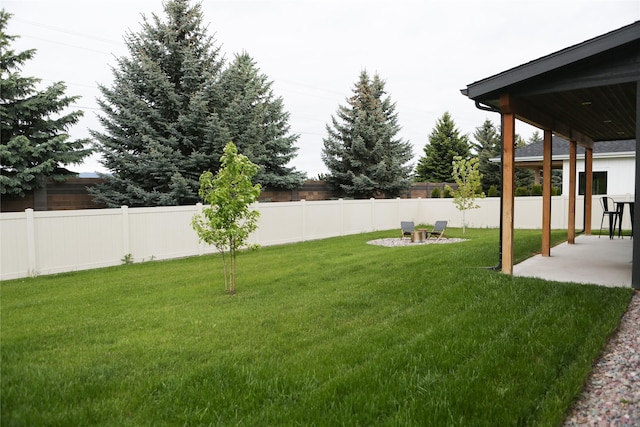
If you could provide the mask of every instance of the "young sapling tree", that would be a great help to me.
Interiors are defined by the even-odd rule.
[[[479,164],[478,158],[465,159],[461,156],[454,156],[452,177],[453,177],[458,187],[453,193],[454,197],[454,203],[458,209],[462,212],[463,235],[466,231],[466,210],[480,208],[475,202],[475,198],[484,198],[485,194],[481,190],[481,175],[478,168]]]
[[[253,184],[252,179],[258,171],[258,166],[250,161],[246,156],[239,154],[235,145],[230,141],[225,147],[220,161],[221,167],[215,176],[209,171],[203,173],[200,177],[200,188],[199,193],[206,205],[200,214],[193,215],[192,226],[197,233],[201,241],[215,246],[222,253],[223,271],[226,291],[231,294],[235,294],[236,272],[236,262],[238,250],[246,246],[250,233],[256,230],[259,211],[249,208],[257,199],[260,194],[261,189],[259,184]]]

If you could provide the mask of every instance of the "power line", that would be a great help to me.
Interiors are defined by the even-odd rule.
[[[88,34],[46,24],[35,22],[21,18],[13,17],[14,20],[38,27],[44,28],[62,33],[112,44],[122,47],[124,43],[98,37]],[[324,88],[295,81],[280,79],[277,83],[295,86],[310,90],[321,92],[322,94],[313,94],[285,88],[280,88],[280,90],[319,98],[330,99],[334,99],[325,95],[327,94],[343,96],[346,95],[337,91]],[[64,42],[57,41],[41,37],[24,34],[20,36],[70,47],[106,55],[113,55],[113,53],[102,50],[93,49]]]
[[[122,46],[123,43],[99,37],[89,34],[73,31],[69,30],[65,28],[57,27],[47,24],[40,23],[28,20],[15,16],[11,19],[31,25],[67,34],[95,40],[120,46]]]
[[[106,51],[89,48],[82,46],[75,45],[68,43],[56,41],[49,39],[36,36],[32,36],[27,34],[28,35],[21,35],[21,37],[29,38],[38,40],[50,43],[55,44],[61,45],[78,49],[91,52],[107,55],[112,55],[112,52],[106,52]]]
[[[296,133],[308,135],[311,135],[324,137],[325,135],[317,133],[311,132],[299,131],[301,132],[293,132]]]
[[[274,90],[282,92],[287,92],[299,95],[320,99],[333,100],[335,95],[339,96],[348,97],[350,92],[344,93],[310,84],[283,79],[274,82]],[[89,39],[122,47],[125,43],[99,37],[89,34],[28,20],[14,16],[13,19],[26,24],[85,39]],[[37,36],[25,35],[22,36],[86,51],[113,56],[114,53],[58,41]],[[79,86],[97,90],[97,86],[70,82],[65,82],[70,85]],[[412,110],[402,112],[405,114],[415,114],[421,116],[427,114],[423,111]],[[99,110],[98,108],[86,107],[86,110]],[[317,119],[305,118],[308,120],[321,121]],[[54,80],[42,79],[41,80],[53,81]],[[308,134],[313,133],[301,132]],[[323,136],[318,134],[314,135]],[[79,107],[84,109],[85,107]]]
[[[77,108],[83,110],[101,111],[103,111],[99,108],[95,107],[91,107],[83,106],[75,104],[70,104],[74,107],[72,108]]]
[[[98,89],[97,86],[93,85],[86,84],[80,83],[76,83],[64,81],[62,81],[66,86],[78,86],[93,89]],[[38,78],[40,81],[45,82],[57,83],[61,80],[56,80],[44,78]]]

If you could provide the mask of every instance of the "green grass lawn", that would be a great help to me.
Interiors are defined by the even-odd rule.
[[[219,256],[206,256],[163,262],[153,262],[1,283],[1,420],[3,426],[175,425],[328,425],[461,426],[558,425],[580,391],[592,364],[615,329],[631,297],[632,289],[617,289],[512,277],[483,268],[497,263],[498,230],[466,230],[469,241],[455,244],[392,248],[367,245],[369,239],[397,236],[398,232],[379,232],[261,249],[239,255],[236,296],[225,295]],[[516,231],[516,259],[523,259],[540,248],[540,231]],[[555,243],[567,237],[565,233],[553,232]],[[449,237],[461,237],[460,230],[448,230]]]

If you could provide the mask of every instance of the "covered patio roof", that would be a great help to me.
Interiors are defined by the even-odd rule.
[[[636,88],[640,73],[640,20],[629,25],[592,39],[468,85],[462,92],[471,99],[485,105],[500,109],[500,97],[507,92],[511,95],[514,112],[520,120],[542,129],[547,129],[569,140],[575,140],[581,145],[590,145],[594,141],[636,139]]]
[[[544,130],[544,146],[543,167],[552,169],[552,134],[570,141],[570,156],[574,176],[577,144],[586,148],[587,172],[590,176],[594,142],[637,139],[640,125],[640,36],[640,20],[632,24],[470,84],[460,92],[475,102],[477,107],[501,113],[502,118],[503,194],[503,230],[501,234],[502,272],[513,274],[513,183],[515,118]],[[543,207],[542,218],[543,240],[542,256],[549,256],[548,236],[549,232],[551,182],[543,182]],[[640,289],[640,243],[634,238],[632,287]],[[570,212],[568,220],[569,244],[574,242],[575,212]],[[636,189],[640,183],[640,167],[636,161]],[[591,191],[589,187],[587,205],[589,216],[585,221],[590,221]],[[575,186],[575,175],[570,183]],[[634,199],[639,200],[637,191]],[[639,216],[636,210],[634,220]],[[586,230],[590,235],[590,225]]]

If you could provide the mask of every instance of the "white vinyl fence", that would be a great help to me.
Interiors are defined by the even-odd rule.
[[[63,211],[34,211],[30,209],[17,213],[0,213],[0,280],[119,265],[128,254],[136,262],[184,257],[216,252],[214,248],[199,242],[197,235],[191,227],[192,216],[202,209],[202,205],[189,206],[145,208],[129,208]],[[432,224],[437,220],[447,220],[450,227],[461,227],[462,216],[450,199],[405,199],[371,200],[341,200],[308,202],[262,203],[254,205],[260,212],[258,229],[250,238],[251,242],[265,246],[283,244],[381,230],[399,229],[401,221],[413,221],[417,224]],[[515,211],[515,228],[541,229],[542,197],[517,197]],[[467,227],[486,228],[498,228],[500,213],[499,198],[478,199],[482,208],[466,211]],[[568,198],[560,196],[552,198],[552,228],[566,229]],[[592,227],[598,230],[602,213],[598,199],[594,196]],[[583,199],[577,200],[576,227],[582,228]],[[630,229],[629,213],[625,211],[624,228]],[[633,200],[631,195],[613,197],[617,200]]]

